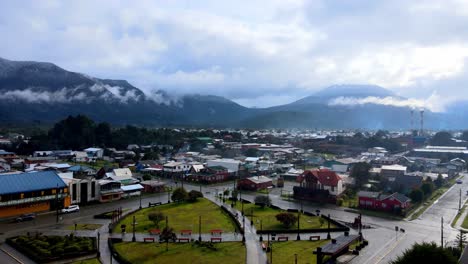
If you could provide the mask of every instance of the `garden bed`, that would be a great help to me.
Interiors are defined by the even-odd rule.
[[[5,241],[10,245],[36,262],[41,263],[46,263],[58,260],[69,259],[80,257],[97,253],[96,244],[96,239],[91,237],[77,237],[72,234],[63,237],[61,236],[48,236],[37,234],[36,235],[20,236],[9,238]]]

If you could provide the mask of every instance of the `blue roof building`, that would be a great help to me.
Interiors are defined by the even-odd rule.
[[[53,171],[36,172],[15,174],[8,174],[0,175],[0,217],[7,217],[21,214],[52,210],[58,207],[68,206],[70,202],[70,198],[68,194],[68,188],[64,181]]]

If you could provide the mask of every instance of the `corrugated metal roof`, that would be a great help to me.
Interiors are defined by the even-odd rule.
[[[27,192],[43,190],[57,188],[57,186],[61,188],[67,187],[63,180],[58,176],[56,172],[52,171],[45,171],[41,172],[24,173],[16,174],[0,175],[0,195],[15,193]]]

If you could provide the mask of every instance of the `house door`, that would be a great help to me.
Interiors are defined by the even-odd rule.
[[[88,183],[86,182],[82,183],[81,182],[80,191],[81,191],[80,196],[81,194],[80,199],[81,197],[80,202],[82,204],[86,204],[88,201]]]

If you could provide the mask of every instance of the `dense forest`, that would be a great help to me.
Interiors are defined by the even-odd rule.
[[[222,138],[227,135],[231,136],[232,140],[241,140],[241,134],[236,132],[209,130],[196,130],[176,129],[162,128],[152,129],[128,125],[124,127],[114,128],[108,123],[104,122],[98,123],[83,115],[69,116],[67,118],[56,123],[52,128],[47,131],[38,130],[28,140],[18,139],[8,150],[13,151],[20,155],[28,155],[37,150],[55,150],[60,149],[81,150],[90,147],[114,148],[119,149],[126,149],[129,144],[148,145],[173,145],[176,149],[181,147],[187,142],[193,141],[197,137],[218,137]]]

